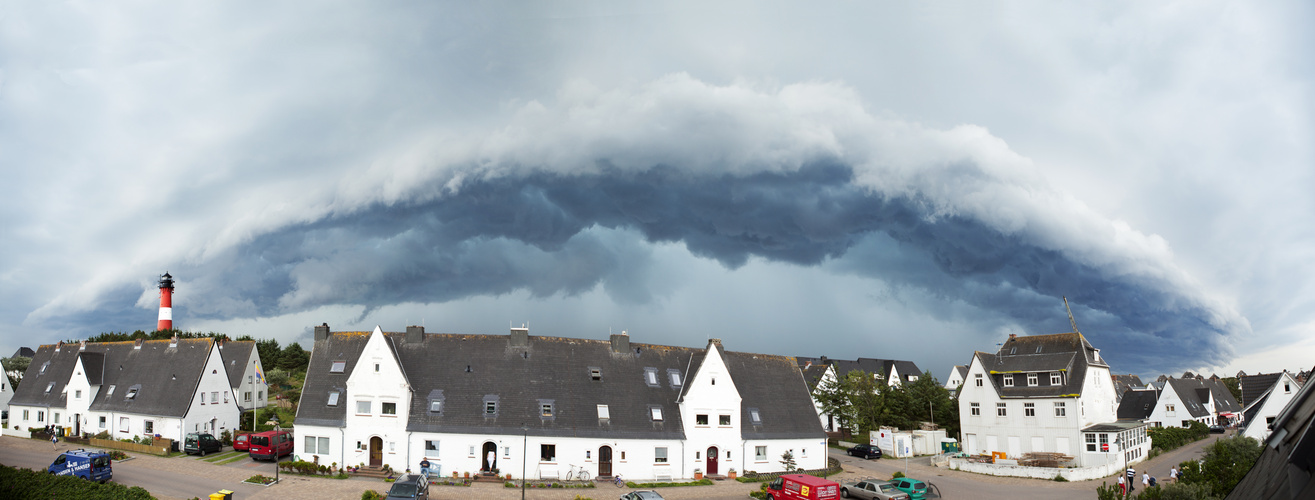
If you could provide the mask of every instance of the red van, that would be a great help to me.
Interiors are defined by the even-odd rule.
[[[256,433],[248,435],[249,456],[254,460],[272,459],[291,454],[294,448],[293,435],[287,431],[280,430]]]
[[[809,475],[797,474],[783,475],[769,484],[767,490],[769,500],[831,500],[839,498],[840,490],[840,485],[834,481]]]

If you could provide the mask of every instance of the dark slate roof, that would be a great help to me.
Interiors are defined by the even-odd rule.
[[[1145,387],[1138,376],[1133,374],[1120,375],[1112,373],[1111,377],[1113,381],[1116,395],[1121,399],[1125,392],[1133,388],[1141,389]]]
[[[24,357],[31,358],[35,356],[35,352],[31,348],[25,347],[19,347],[11,357]]]
[[[1123,419],[1121,418],[1114,422],[1097,423],[1082,429],[1082,432],[1120,432],[1145,426],[1147,424],[1135,419]]]
[[[1245,410],[1242,424],[1244,428],[1248,428],[1252,425],[1256,425],[1256,419],[1260,409],[1261,409],[1272,392],[1273,391],[1268,391],[1258,399],[1254,401]],[[1267,423],[1262,422],[1257,425],[1263,426]]]
[[[777,356],[736,352],[723,352],[728,370],[741,397],[741,426],[743,439],[825,438],[825,435],[802,375],[795,366],[792,358]],[[761,425],[753,425],[749,408],[756,408],[760,416]]]
[[[1216,411],[1221,412],[1238,413],[1243,411],[1243,406],[1234,398],[1232,393],[1220,379],[1205,380],[1205,383],[1210,389],[1212,397],[1215,401]]]
[[[1117,415],[1117,419],[1136,419],[1143,420],[1149,417],[1152,413],[1158,400],[1159,395],[1158,391],[1152,390],[1129,390],[1124,393],[1118,406]]]
[[[105,355],[101,352],[82,352],[78,354],[83,365],[89,385],[99,385],[103,384],[104,377]]]
[[[181,417],[188,411],[212,345],[211,338],[179,339],[176,347],[170,347],[171,340],[143,341],[141,349],[135,349],[133,341],[101,343],[87,343],[84,351],[79,344],[63,344],[56,353],[56,345],[46,345],[39,348],[11,404],[25,406],[66,407],[65,387],[79,358],[83,359],[88,378],[94,383],[99,376],[102,387],[89,407],[94,411],[114,411],[146,415]],[[126,398],[129,388],[140,387],[132,400]],[[46,370],[43,374],[40,368],[48,362]],[[100,364],[99,375],[92,371]],[[110,386],[115,386],[114,394],[109,394]],[[54,387],[47,393],[46,389],[52,382]]]
[[[1057,397],[1081,394],[1088,366],[1109,367],[1095,355],[1097,351],[1080,333],[1059,334],[1012,337],[1002,345],[996,354],[976,352],[976,356],[991,375],[991,381],[997,392],[1002,398]],[[1062,384],[1051,386],[1048,372],[1061,372],[1065,374]],[[1038,386],[1029,388],[1026,377],[1028,373],[1038,373]],[[1005,387],[1003,380],[1007,377],[1015,378],[1013,387]]]
[[[1241,386],[1242,406],[1249,406],[1251,402],[1262,396],[1279,378],[1282,372],[1277,373],[1249,375],[1241,377],[1239,381]]]
[[[821,364],[814,364],[801,369],[810,390],[815,390],[820,380],[825,373],[829,365]]]
[[[1315,423],[1315,399],[1312,395],[1315,384],[1305,384],[1292,400],[1276,417],[1274,423],[1275,432],[1267,440],[1259,458],[1246,475],[1229,494],[1228,499],[1281,499],[1310,498],[1315,497],[1315,452]]]
[[[1196,378],[1180,379],[1175,379],[1171,378],[1166,383],[1173,388],[1193,418],[1198,418],[1206,416],[1210,414],[1204,404],[1205,400],[1210,396],[1210,392],[1208,388],[1204,387],[1204,381]]]
[[[530,336],[527,346],[512,346],[507,335],[425,334],[422,342],[407,342],[405,333],[384,333],[384,337],[395,352],[411,384],[412,394],[408,432],[520,434],[525,424],[529,434],[550,436],[681,439],[685,436],[677,402],[707,352],[703,349],[631,343],[627,351],[615,352],[610,341]],[[796,358],[728,352],[718,346],[727,364],[731,379],[741,394],[744,437],[820,437],[824,436]],[[329,390],[342,389],[370,335],[366,332],[334,333],[314,346],[297,418],[297,424],[341,426],[344,422],[346,398],[335,408],[325,406]],[[497,397],[497,416],[484,416],[484,401]],[[329,367],[333,360],[347,361],[345,373],[328,375]],[[758,408],[763,425],[750,425],[748,408]],[[540,404],[552,401],[554,416],[544,419],[540,414]],[[650,387],[645,380],[646,369],[657,370],[658,385]],[[430,399],[442,397],[442,413],[429,412]],[[662,408],[663,420],[655,423],[650,416],[651,407]],[[608,405],[609,419],[598,419],[598,404]],[[680,386],[671,386],[670,371],[679,373]],[[592,379],[592,368],[600,370],[601,380]]]
[[[823,363],[830,364],[836,368],[836,374],[838,378],[843,378],[851,372],[860,370],[864,372],[879,375],[885,378],[894,368],[900,375],[902,383],[910,382],[909,376],[919,376],[924,375],[914,363],[910,361],[869,358],[858,358],[854,361],[822,358],[798,358],[811,360],[816,359]]]
[[[362,352],[372,332],[336,332],[325,340],[315,341],[310,357],[295,422],[299,424],[340,427],[344,425],[347,405],[345,390],[347,381],[353,371]],[[332,407],[327,405],[330,391],[340,392],[338,404]],[[344,361],[344,371],[340,373],[331,373],[331,366],[336,361]]]
[[[223,364],[227,371],[229,380],[229,387],[236,387],[245,382],[241,379],[245,371],[245,367],[256,344],[255,341],[225,341],[219,344],[221,357]]]

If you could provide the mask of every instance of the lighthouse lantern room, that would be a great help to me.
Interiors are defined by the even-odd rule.
[[[157,328],[157,330],[170,330],[173,328],[172,321],[171,297],[174,289],[174,282],[170,274],[167,272],[161,276],[159,281],[160,299],[160,307]]]

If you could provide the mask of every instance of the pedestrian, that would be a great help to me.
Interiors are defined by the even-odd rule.
[[[489,472],[495,472],[497,469],[495,464],[496,462],[496,452],[492,450],[488,451],[486,456],[488,464]]]
[[[58,437],[55,433],[51,432],[50,437],[52,444],[52,450],[57,450]]]
[[[1127,486],[1123,475],[1121,473],[1118,478],[1118,483],[1120,491],[1120,497],[1127,496]]]
[[[1128,490],[1129,494],[1136,489],[1134,485],[1136,471],[1132,468],[1128,468],[1126,472],[1127,478]]]
[[[1170,473],[1171,481],[1172,483],[1176,483],[1178,482],[1179,472],[1176,468],[1176,466],[1174,466],[1171,470],[1171,475]]]
[[[1150,477],[1148,471],[1143,471],[1142,478],[1143,486],[1148,488],[1150,485]]]

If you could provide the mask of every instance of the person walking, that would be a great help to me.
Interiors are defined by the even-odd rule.
[[[1128,493],[1131,494],[1131,492],[1135,490],[1134,483],[1136,475],[1136,471],[1131,467],[1126,470]]]
[[[1145,488],[1149,488],[1150,484],[1150,477],[1148,471],[1143,471],[1142,477],[1142,481],[1143,485]]]
[[[1121,473],[1118,477],[1118,483],[1120,491],[1120,497],[1124,497],[1128,495],[1127,489],[1127,485],[1125,481],[1124,477]]]
[[[52,445],[52,450],[57,450],[58,438],[57,433],[56,435],[53,431],[50,435],[50,437]]]
[[[1176,483],[1178,482],[1179,472],[1176,467],[1175,465],[1171,470],[1170,478],[1172,483]]]

